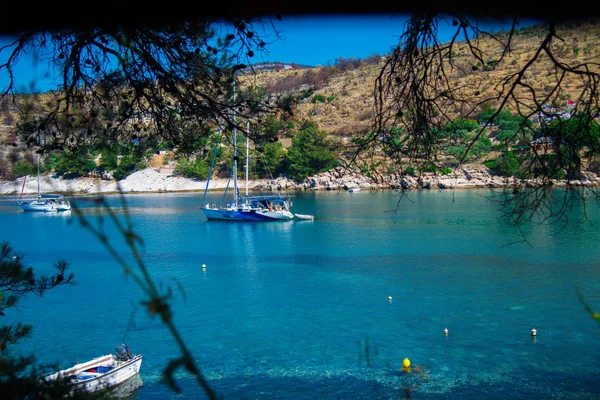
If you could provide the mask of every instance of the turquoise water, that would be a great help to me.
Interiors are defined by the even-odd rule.
[[[591,318],[577,298],[576,287],[593,307],[600,311],[600,213],[593,207],[586,222],[571,219],[571,225],[561,231],[549,226],[529,226],[520,231],[504,223],[495,204],[484,199],[475,191],[422,191],[400,202],[394,192],[297,192],[293,212],[315,215],[315,220],[266,223],[206,222],[200,211],[202,194],[126,195],[133,228],[143,238],[142,258],[162,292],[171,289],[175,323],[215,392],[226,399],[592,399],[600,399],[600,325]],[[35,353],[40,361],[65,366],[113,351],[122,340],[144,357],[140,376],[144,385],[131,397],[137,399],[204,399],[202,390],[185,372],[177,375],[182,394],[175,394],[160,381],[162,369],[178,354],[176,343],[158,319],[150,318],[141,304],[143,292],[99,242],[69,214],[23,213],[10,198],[0,198],[0,240],[8,240],[34,267],[47,272],[58,258],[69,260],[78,284],[47,292],[43,298],[29,297],[1,320],[34,323],[34,334],[12,350]],[[119,252],[133,260],[113,226],[104,217],[105,231]],[[90,223],[106,215],[90,202],[78,202]],[[109,198],[122,222],[125,214],[116,195]],[[409,375],[401,371],[403,359],[410,358],[412,369]],[[529,335],[534,327],[538,332],[535,340]],[[216,202],[222,195],[213,193]]]

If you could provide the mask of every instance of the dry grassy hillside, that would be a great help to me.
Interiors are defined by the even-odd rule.
[[[243,84],[266,87],[268,94],[284,95],[312,88],[312,93],[297,104],[291,122],[297,122],[306,118],[316,121],[321,129],[344,142],[369,129],[375,115],[374,96],[375,81],[385,61],[385,57],[372,57],[366,60],[359,60],[358,66],[338,65],[313,68],[261,72],[244,78]],[[465,42],[457,42],[453,47],[452,64],[445,67],[452,87],[471,100],[473,104],[485,102],[493,107],[498,107],[497,94],[505,78],[520,71],[532,58],[544,38],[544,33],[537,27],[522,28],[513,38],[512,47],[501,63],[496,63],[502,52],[502,46],[490,38],[483,37],[474,42],[482,52],[485,65],[475,63]],[[585,62],[595,62],[596,72],[600,74],[600,25],[594,21],[559,25],[557,33],[560,39],[551,44],[558,61],[573,66]],[[523,79],[536,94],[538,101],[543,102],[543,98],[556,86],[560,77],[547,56],[542,56],[541,60],[532,64]],[[17,106],[8,99],[0,99],[0,140],[5,160],[10,161],[9,153],[18,143],[13,127],[17,120]],[[572,73],[561,82],[561,88],[554,100],[556,108],[566,108],[568,99],[576,100],[584,88],[581,80]],[[480,108],[464,107],[456,110],[456,116],[474,119]],[[48,103],[47,95],[36,95],[34,103],[41,108]],[[523,104],[531,104],[531,94],[523,92]],[[288,137],[281,140],[287,148],[292,144]],[[15,100],[23,105],[25,96],[21,96]]]
[[[334,73],[324,86],[316,87],[315,94],[299,103],[293,119],[309,118],[318,122],[320,128],[337,137],[346,138],[369,127],[375,113],[374,102],[375,81],[384,62],[383,57],[378,64],[363,64],[358,68],[338,74]],[[465,97],[472,99],[473,104],[483,101],[495,108],[499,106],[497,94],[506,77],[521,70],[532,58],[542,42],[544,35],[537,27],[522,28],[513,39],[511,50],[501,63],[495,64],[503,49],[496,41],[486,37],[478,39],[476,43],[487,65],[476,64],[468,54],[468,47],[464,41],[456,43],[453,49],[453,65],[446,68],[452,87],[461,91]],[[557,61],[572,66],[585,62],[600,63],[600,25],[593,21],[581,22],[559,25],[557,33],[562,40],[553,43],[552,47],[558,57]],[[540,61],[533,63],[524,77],[524,81],[536,92],[537,99],[541,102],[556,85],[559,78],[548,57],[543,55]],[[561,84],[562,88],[554,105],[559,109],[566,109],[568,99],[576,100],[584,88],[582,81],[572,74],[566,77]],[[289,80],[290,76],[316,73],[312,70],[301,70],[265,72],[251,78],[253,84],[268,87],[278,87],[277,82]],[[463,117],[472,118],[481,110],[464,107],[456,112]],[[524,102],[531,104],[531,95],[521,90],[520,94]],[[315,95],[333,99],[325,102],[314,102]],[[514,101],[509,107],[515,107]],[[595,72],[600,73],[600,67]]]

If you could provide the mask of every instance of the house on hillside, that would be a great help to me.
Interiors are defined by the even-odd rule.
[[[555,150],[555,143],[554,138],[550,137],[541,137],[531,141],[531,149],[538,153],[553,153]]]

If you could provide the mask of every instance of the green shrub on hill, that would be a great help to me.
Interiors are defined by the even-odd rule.
[[[87,176],[98,167],[97,166],[93,159],[89,157],[87,153],[86,154],[64,150],[57,159],[53,169],[57,175],[69,178],[76,177]]]
[[[284,167],[285,151],[281,142],[277,141],[278,142],[268,143],[262,147],[257,149],[255,158],[256,160],[254,164],[257,177],[266,178],[271,178],[283,172]]]
[[[35,174],[36,172],[36,167],[32,164],[29,162],[25,160],[18,160],[13,164],[12,169],[12,173],[17,176],[20,177],[28,175]]]
[[[179,158],[177,161],[177,165],[175,171],[176,173],[188,178],[204,180],[208,179],[208,177],[210,170],[210,166],[207,161],[199,158],[192,160],[185,158]]]
[[[301,181],[309,176],[326,171],[338,166],[339,162],[337,158],[330,148],[330,143],[326,136],[326,132],[319,129],[316,122],[307,120],[302,123],[298,132],[292,140],[292,146],[289,148],[285,158],[285,163],[290,177],[297,181]]]
[[[519,178],[523,177],[523,172],[522,174],[521,167],[522,159],[516,156],[513,152],[508,152],[493,160],[489,160],[484,163],[494,174],[501,176],[509,177],[514,176]]]

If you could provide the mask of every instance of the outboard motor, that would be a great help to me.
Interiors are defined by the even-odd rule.
[[[116,346],[116,350],[117,358],[122,361],[126,361],[132,359],[133,355],[129,348],[125,344],[121,344]]]

